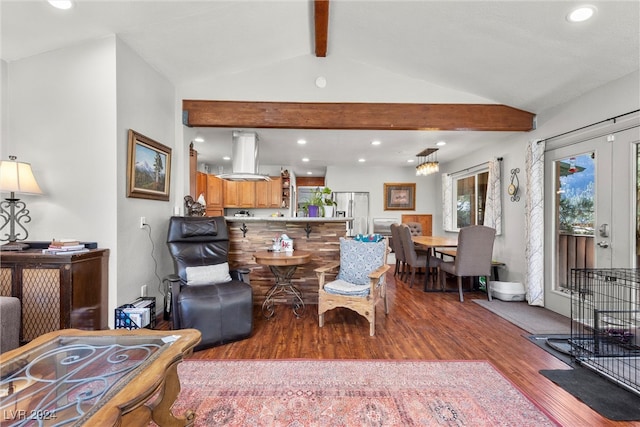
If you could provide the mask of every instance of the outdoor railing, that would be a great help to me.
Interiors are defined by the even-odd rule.
[[[569,275],[572,269],[576,268],[580,269],[591,268],[595,268],[594,256],[595,258],[594,235],[561,234],[558,236],[558,278],[560,287],[568,287],[569,283]]]

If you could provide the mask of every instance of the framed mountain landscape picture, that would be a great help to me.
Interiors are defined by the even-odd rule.
[[[130,129],[128,135],[127,193],[128,197],[169,201],[170,193],[171,149],[145,136]]]

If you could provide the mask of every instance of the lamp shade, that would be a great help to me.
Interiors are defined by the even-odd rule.
[[[8,192],[12,192],[26,194],[43,194],[33,174],[30,163],[16,162],[14,155],[9,157],[12,160],[0,161],[0,191],[5,193]]]

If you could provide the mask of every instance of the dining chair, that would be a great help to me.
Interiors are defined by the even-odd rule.
[[[340,237],[340,260],[314,270],[317,275],[319,283],[318,304],[319,327],[323,327],[325,312],[338,307],[347,308],[356,312],[367,319],[370,324],[370,336],[374,336],[375,330],[376,305],[381,299],[384,303],[385,315],[389,312],[387,297],[385,275],[390,267],[387,263],[388,243],[386,238],[375,242],[361,241]],[[327,281],[327,275],[335,275],[335,269],[340,269],[335,280]]]
[[[411,274],[409,285],[410,289],[412,287],[415,278],[416,270],[422,268],[435,268],[437,265],[434,257],[429,257],[426,251],[420,250],[417,249],[412,239],[411,230],[407,224],[400,224],[399,229],[400,239],[402,243],[406,266],[410,270]],[[429,258],[429,264],[427,267],[427,261]]]
[[[457,250],[455,259],[452,261],[446,261],[434,257],[438,267],[442,289],[445,289],[446,273],[456,276],[458,285],[460,302],[464,302],[462,286],[462,277],[481,277],[483,276],[487,278],[487,292],[489,301],[492,300],[489,282],[492,266],[492,254],[496,231],[492,228],[480,225],[475,225],[462,228],[459,233]]]
[[[404,267],[406,262],[402,243],[399,231],[400,224],[396,223],[390,224],[391,233],[391,237],[390,244],[391,248],[394,253],[395,257],[395,264],[394,277],[400,277],[401,281],[404,273]]]
[[[423,235],[423,233],[422,224],[418,222],[407,222],[406,224],[409,228],[412,236],[419,236]]]

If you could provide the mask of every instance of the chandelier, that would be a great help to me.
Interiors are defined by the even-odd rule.
[[[438,148],[429,148],[424,150],[416,155],[418,157],[419,163],[416,167],[416,176],[425,176],[439,171],[439,164],[437,160],[437,154]]]

